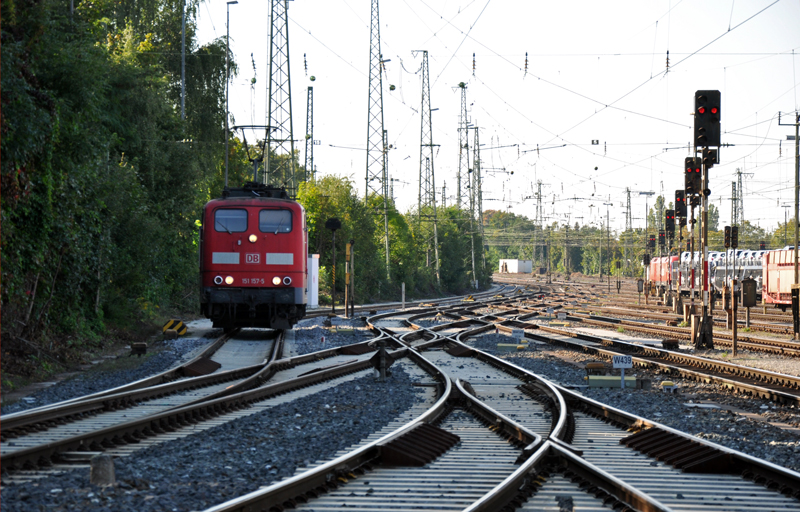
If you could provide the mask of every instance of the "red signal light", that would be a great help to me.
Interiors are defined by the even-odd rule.
[[[703,114],[705,113],[705,107],[699,107],[698,109],[698,113]]]
[[[713,106],[711,110],[712,114],[717,114],[718,110],[718,108]]]

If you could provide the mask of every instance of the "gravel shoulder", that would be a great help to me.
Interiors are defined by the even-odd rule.
[[[189,337],[163,341],[152,347],[144,357],[119,356],[93,368],[56,383],[51,386],[36,391],[14,403],[1,406],[0,414],[8,414],[46,405],[117,387],[164,371],[177,365],[189,354],[206,345],[222,333],[218,330],[207,332],[205,337]]]

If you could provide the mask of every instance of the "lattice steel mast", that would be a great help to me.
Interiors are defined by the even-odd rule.
[[[473,153],[473,166],[471,190],[474,198],[473,202],[473,217],[478,224],[478,231],[481,237],[481,256],[482,268],[485,268],[484,231],[482,211],[482,190],[481,167],[479,135],[479,130],[477,126],[473,129],[475,130]]]
[[[738,222],[735,225],[739,226],[744,224],[744,196],[742,178],[743,174],[744,174],[752,178],[753,174],[747,173],[743,173],[738,167],[736,171],[737,177],[737,201],[735,204],[737,214],[736,214]]]
[[[433,235],[432,242],[435,258],[435,273],[438,286],[440,282],[440,266],[438,246],[438,229],[434,165],[434,160],[432,134],[432,120],[430,98],[430,86],[428,56],[428,51],[422,51],[423,58],[422,65],[421,119],[420,160],[418,207],[418,217],[421,223],[422,219],[432,221],[433,227]]]
[[[306,124],[305,147],[305,161],[304,165],[305,171],[305,180],[310,180],[311,182],[315,182],[315,173],[313,155],[313,148],[314,144],[313,135],[313,87],[309,86],[307,93],[307,115]]]
[[[537,179],[537,190],[535,198],[536,198],[536,226],[537,230],[536,233],[543,233],[543,214],[542,195],[541,193],[542,181]],[[539,241],[538,238],[535,243],[535,259],[537,264],[541,266],[542,256],[543,250],[541,250],[541,244],[544,240]]]
[[[382,197],[385,229],[385,248],[387,280],[390,280],[389,250],[388,210],[387,197],[388,181],[386,136],[384,126],[382,88],[382,78],[381,74],[383,63],[380,45],[379,12],[379,0],[371,0],[370,48],[370,66],[368,96],[368,128],[366,174],[365,200],[368,204],[373,196]]]
[[[268,107],[269,125],[271,129],[269,133],[269,154],[266,179],[274,184],[285,186],[291,197],[296,197],[294,141],[292,119],[288,23],[288,0],[272,0],[270,38]]]
[[[459,209],[463,208],[469,199],[469,191],[470,179],[468,171],[469,163],[468,124],[466,101],[466,84],[462,82],[457,85],[461,90],[461,106],[459,124],[459,160],[457,172],[457,189],[456,193],[457,205]]]
[[[626,188],[627,203],[626,210],[626,226],[625,230],[630,231],[633,229],[632,224],[632,219],[631,196],[631,192],[630,188]]]

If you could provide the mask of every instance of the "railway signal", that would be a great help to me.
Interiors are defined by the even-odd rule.
[[[720,146],[720,115],[721,95],[719,90],[700,90],[695,93],[694,128],[694,143],[698,147]]]
[[[695,195],[702,193],[702,176],[701,159],[696,157],[686,157],[684,168],[686,173],[685,178],[685,186],[686,194]]]
[[[726,248],[730,248],[731,244],[731,227],[729,226],[725,226],[724,229],[724,247]]]
[[[738,248],[738,228],[737,226],[733,226],[732,228],[731,226],[730,242],[730,246],[735,249]]]
[[[719,162],[717,158],[719,152],[715,149],[704,148],[702,152],[702,162],[706,167],[707,169],[711,168],[714,164]]]
[[[649,235],[648,236],[648,240],[647,247],[653,249],[655,248],[656,240],[655,242],[656,236],[652,234],[651,234]]]
[[[651,257],[650,254],[646,253],[643,256],[643,265],[645,266],[649,266],[650,264]]]
[[[759,250],[765,250],[766,248],[766,243],[765,241],[761,241],[759,244]]]
[[[661,248],[665,247],[665,231],[663,230],[659,230],[658,237],[658,244]]]
[[[665,215],[666,236],[671,240],[674,239],[675,231],[675,210],[666,210]]]
[[[675,216],[679,218],[687,216],[687,211],[685,194],[685,190],[675,190],[675,208],[674,212]]]

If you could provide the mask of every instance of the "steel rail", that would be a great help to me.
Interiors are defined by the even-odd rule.
[[[523,444],[522,455],[519,457],[523,460],[535,452],[543,442],[542,436],[533,432],[521,424],[495,410],[485,403],[477,398],[464,387],[464,382],[460,379],[456,379],[455,384],[458,391],[463,399],[463,408],[486,423],[493,426],[496,430],[504,433],[507,438],[515,440]]]
[[[95,415],[104,412],[134,407],[141,402],[177,393],[183,391],[205,387],[233,380],[240,380],[223,390],[180,405],[184,407],[244,390],[265,381],[275,373],[277,365],[275,361],[281,357],[285,335],[285,331],[279,330],[271,349],[269,358],[259,364],[237,369],[174,381],[142,388],[127,390],[118,393],[102,395],[96,398],[70,401],[39,410],[24,411],[24,413],[2,418],[3,430],[0,434],[3,441],[26,435],[26,430],[41,431],[49,427],[79,419],[88,415]],[[196,356],[192,361],[199,360]]]
[[[76,401],[41,410],[28,411],[24,414],[1,418],[2,430],[2,441],[26,435],[25,429],[32,428],[36,431],[41,431],[42,424],[55,423],[63,423],[107,411],[112,411],[134,406],[139,402],[191,389],[217,384],[222,382],[250,377],[265,366],[261,364],[208,375],[200,376],[115,394],[101,396],[97,398]]]
[[[560,396],[566,397],[568,404],[573,410],[579,403],[580,409],[598,417],[638,430],[656,429],[694,443],[708,450],[713,450],[731,459],[733,466],[742,471],[744,476],[771,488],[776,487],[783,493],[800,499],[800,473],[722,446],[632,414],[600,403],[556,384],[552,384]],[[632,505],[638,510],[654,511],[670,509],[663,504],[619,480],[597,468],[570,453],[574,448],[559,442],[554,451],[564,452],[559,458],[563,466],[566,453],[566,459],[573,459],[579,466],[569,466],[569,470],[580,475],[582,470],[586,479],[595,480],[599,474],[602,480],[611,479],[602,483],[607,490],[612,489],[611,494],[621,501]],[[520,473],[515,473],[497,488],[467,510],[499,510],[504,499],[516,494],[514,490],[519,488],[525,477]],[[470,334],[475,335],[492,327],[488,326],[469,332],[460,333],[457,337],[459,341]],[[499,360],[517,369],[520,374],[526,374],[540,378],[531,372],[505,361]],[[471,349],[474,354],[481,354],[485,357],[495,357],[476,349]],[[557,440],[551,435],[547,442],[556,444]]]
[[[3,456],[1,460],[3,468],[14,468],[46,466],[63,451],[100,451],[104,448],[120,444],[138,442],[139,439],[211,418],[235,409],[248,407],[250,403],[351,373],[367,369],[372,366],[368,358],[363,360],[336,366],[326,370],[303,375],[296,378],[243,391],[232,395],[160,412],[156,414],[45,444],[13,452]],[[405,348],[392,353],[393,358],[403,357]]]
[[[678,322],[683,321],[683,316],[670,310],[665,307],[659,307],[656,312],[651,309],[644,311],[639,310],[635,304],[623,303],[612,303],[603,305],[580,304],[576,307],[583,307],[584,309],[596,311],[603,311],[610,314],[624,315]],[[751,316],[751,328],[757,330],[762,330],[768,332],[784,333],[791,328],[790,317],[784,325],[777,325],[758,318],[760,316],[764,316],[754,312]],[[715,308],[715,314],[713,318],[716,325],[723,325],[727,322],[724,315],[716,314],[719,311]],[[745,327],[746,319],[737,319],[737,325]]]
[[[510,286],[505,285],[501,285],[499,290],[490,289],[486,291],[473,294],[435,299],[423,299],[405,302],[405,306],[420,306],[429,305],[436,306],[456,302],[461,302],[470,297],[480,297],[502,293]],[[365,305],[355,307],[355,314],[370,313],[385,309],[394,309],[402,307],[404,303],[400,302]],[[321,310],[307,312],[305,318],[312,318],[322,316],[326,316],[332,314],[329,310]]]
[[[85,400],[90,400],[109,395],[114,395],[171,382],[185,376],[185,369],[195,363],[212,355],[240,329],[235,330],[224,334],[204,347],[200,352],[189,360],[179,365],[152,376],[146,377],[133,382],[91,394],[37,407],[14,413],[7,414],[2,416],[2,422],[18,416],[46,409],[53,408]]]
[[[635,331],[664,335],[667,331],[670,336],[685,339],[691,339],[691,332],[689,328],[673,326],[662,326],[654,327],[650,324],[646,324],[627,319],[618,319],[572,312],[573,318],[581,320],[588,324],[605,325],[612,323],[626,326]],[[800,343],[792,341],[753,337],[744,334],[736,337],[741,347],[764,352],[772,352],[796,357],[800,356]],[[730,345],[728,340],[732,340],[732,334],[717,331],[714,335],[716,341],[724,340],[725,345]]]
[[[626,508],[642,512],[669,512],[673,510],[652,497],[608,473],[578,456],[569,449],[548,439],[518,469],[492,490],[464,510],[464,512],[494,512],[502,509],[515,501],[521,501],[520,496],[531,483],[531,477],[546,467],[554,464],[600,487],[615,499],[616,503],[606,504],[615,510]]]
[[[452,383],[443,372],[412,349],[405,349],[409,357],[440,382],[443,389],[437,402],[418,418],[407,423],[395,431],[355,450],[305,472],[219,505],[209,508],[205,512],[246,512],[266,510],[276,506],[281,507],[284,503],[291,502],[317,489],[325,490],[336,486],[338,477],[351,473],[358,468],[378,459],[381,447],[409,432],[422,423],[429,423],[434,421],[447,411],[453,390]]]
[[[576,408],[600,418],[619,423],[627,428],[639,431],[654,429],[658,430],[714,450],[730,458],[732,468],[736,464],[747,468],[744,472],[749,475],[752,480],[762,482],[767,486],[782,486],[785,492],[800,499],[800,473],[778,465],[723,446],[706,439],[694,436],[668,426],[604,404],[559,385],[553,384],[566,398],[571,407]]]
[[[209,509],[207,512],[218,512],[262,510],[271,507],[289,505],[304,497],[314,489],[325,490],[336,485],[337,476],[350,474],[357,468],[380,459],[380,447],[405,434],[421,423],[433,421],[445,412],[452,397],[460,398],[470,412],[494,426],[509,438],[523,442],[529,452],[542,441],[541,437],[482,403],[466,391],[461,383],[457,381],[455,391],[450,378],[415,350],[408,347],[408,356],[438,380],[444,382],[444,389],[437,403],[423,415],[390,434],[314,469],[268,487]],[[406,311],[373,316],[367,320],[379,334],[379,339],[391,338],[396,339],[398,343],[404,344],[404,337],[415,335],[419,333],[410,332],[398,337],[392,331],[373,325],[381,319],[408,313]]]
[[[497,327],[507,333],[513,328],[537,330],[567,338],[574,338],[600,344],[606,347],[616,347],[618,351],[607,348],[590,346],[525,331],[525,338],[552,344],[556,344],[609,358],[615,355],[632,355],[634,364],[645,366],[654,366],[701,381],[713,381],[719,384],[748,392],[754,395],[786,403],[800,403],[800,393],[790,392],[800,389],[800,377],[732,364],[721,361],[668,350],[638,345],[529,323],[516,320],[508,320]],[[762,385],[747,382],[747,379],[760,380]],[[719,375],[703,372],[718,371]],[[681,364],[698,369],[692,369],[680,366]],[[771,389],[768,385],[783,389]],[[674,363],[662,362],[665,359]]]
[[[515,365],[488,353],[471,348],[464,343],[463,339],[494,329],[495,325],[479,318],[473,321],[485,324],[473,329],[463,331],[454,336],[445,336],[431,329],[414,324],[419,331],[425,331],[435,335],[434,339],[428,341],[415,347],[418,351],[422,351],[445,343],[449,343],[461,347],[462,354],[473,357],[503,371],[525,383],[534,384],[552,400],[558,413],[557,418],[551,430],[550,437],[561,440],[568,434],[568,408],[561,394],[548,380],[524,370]]]
[[[513,327],[541,331],[600,344],[605,346],[614,347],[624,350],[626,354],[637,353],[660,358],[665,358],[704,368],[712,368],[718,371],[734,375],[744,376],[782,385],[795,389],[800,389],[800,376],[789,375],[735,364],[674,351],[647,346],[639,345],[623,341],[611,339],[525,322],[524,320],[538,316],[538,311],[528,312],[513,318],[505,318],[505,325],[499,323],[499,328],[508,333]],[[568,320],[585,323],[584,318],[567,315]],[[509,316],[519,312],[518,308],[506,312]],[[552,341],[551,337],[539,341]],[[526,333],[526,337],[537,338],[527,335],[533,333]]]

